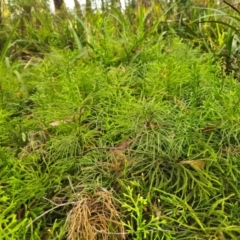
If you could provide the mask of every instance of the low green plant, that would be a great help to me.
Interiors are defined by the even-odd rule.
[[[126,186],[125,191],[123,194],[122,206],[123,210],[127,212],[129,216],[130,220],[123,223],[126,228],[128,233],[130,234],[132,239],[140,240],[141,239],[162,239],[163,237],[166,239],[170,239],[170,236],[167,230],[166,233],[162,228],[167,222],[158,216],[151,215],[154,213],[147,213],[147,206],[149,202],[149,199],[145,198],[139,194],[135,193],[134,185],[139,185],[131,181],[130,186]]]

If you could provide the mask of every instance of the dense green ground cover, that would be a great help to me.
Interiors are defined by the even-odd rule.
[[[203,51],[203,44],[189,43],[179,38],[174,29],[155,21],[154,15],[160,9],[154,9],[151,22],[145,8],[139,8],[134,19],[116,11],[91,14],[83,20],[72,16],[58,22],[42,19],[42,28],[35,30],[28,21],[24,32],[26,39],[20,39],[19,22],[12,24],[2,48],[0,71],[0,209],[0,239],[36,240],[41,239],[163,239],[207,239],[240,239],[239,213],[240,187],[239,137],[240,133],[240,86],[236,78],[225,69],[223,58]],[[226,30],[223,26],[218,36]]]
[[[239,233],[239,136],[239,103],[240,99],[239,84],[233,78],[224,76],[218,63],[214,62],[210,55],[201,53],[177,39],[159,41],[148,40],[135,62],[118,66],[105,66],[101,60],[87,58],[75,60],[78,53],[67,50],[51,52],[43,60],[28,67],[16,64],[9,68],[1,65],[1,177],[1,224],[0,235],[7,239],[44,239],[43,235],[47,235],[46,239],[64,239],[66,217],[72,206],[64,205],[48,213],[32,224],[31,221],[53,207],[53,203],[77,202],[84,195],[93,196],[101,190],[116,198],[113,202],[120,215],[126,231],[135,232],[127,239],[143,239],[145,233],[148,239],[225,239],[217,236],[223,236],[227,239],[239,239]]]

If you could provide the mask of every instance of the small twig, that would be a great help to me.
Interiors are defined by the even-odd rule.
[[[124,232],[120,233],[122,232],[106,232],[98,230],[93,226],[94,231],[98,232],[97,233],[109,235],[127,235],[132,233]]]
[[[69,205],[73,205],[76,203],[74,202],[70,202],[66,203],[57,205],[54,207],[46,211],[42,214],[37,217],[30,223],[25,227],[27,228],[31,225],[36,221],[47,214],[53,210],[63,206]]]
[[[43,199],[48,201],[54,205],[57,206],[59,205],[57,204],[51,200],[44,197],[43,198]]]

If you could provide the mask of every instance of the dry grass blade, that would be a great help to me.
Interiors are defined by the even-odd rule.
[[[68,240],[77,240],[84,239],[93,240],[97,239],[97,236],[101,234],[101,239],[105,240],[110,239],[125,239],[124,227],[122,225],[119,213],[115,207],[112,201],[113,197],[111,193],[107,191],[98,191],[93,194],[86,194],[77,202],[73,208],[68,214]],[[116,231],[116,234],[112,233]]]

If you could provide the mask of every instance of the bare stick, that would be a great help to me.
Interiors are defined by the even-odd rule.
[[[54,205],[57,206],[59,205],[57,204],[51,200],[44,197],[43,198],[43,199],[48,201]]]
[[[36,221],[47,214],[53,210],[63,206],[69,205],[73,205],[76,203],[74,202],[70,202],[66,203],[57,205],[54,207],[46,211],[42,214],[37,217],[30,223],[25,227],[28,228],[30,226]]]

